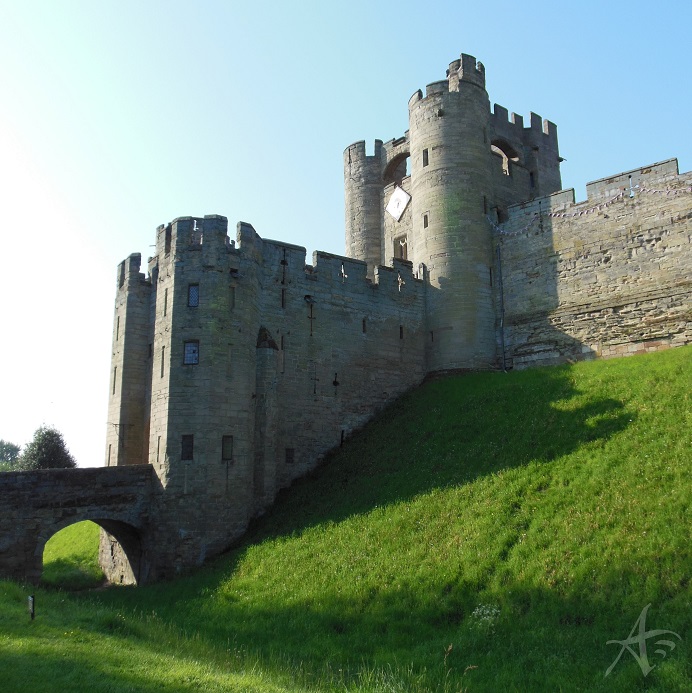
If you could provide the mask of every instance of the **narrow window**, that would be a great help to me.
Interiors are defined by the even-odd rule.
[[[424,214],[423,219],[423,226],[424,228],[428,228],[429,221],[428,220],[428,215],[426,214]]]
[[[285,463],[288,464],[293,464],[295,460],[295,449],[293,448],[286,448],[285,451]]]
[[[182,435],[181,442],[181,460],[185,461],[194,459],[193,458],[194,436],[189,434],[185,435]]]
[[[164,318],[167,314],[168,294],[168,290],[167,287],[164,291],[163,317],[164,315]]]
[[[120,316],[118,314],[116,322],[116,342],[119,338],[120,320]]]
[[[484,215],[487,215],[488,213],[487,197],[485,196],[483,196],[483,211]]]
[[[157,447],[156,458],[157,464],[160,460],[160,448],[161,436],[158,436],[157,439]]]
[[[165,353],[165,346],[163,346],[161,350],[161,360],[160,373],[160,377],[164,377],[164,373]]]
[[[492,267],[489,267],[489,283],[492,288],[493,285],[493,272]]]
[[[286,307],[286,289],[281,289],[281,307],[284,308]]]
[[[399,330],[399,338],[402,339],[404,338],[404,330],[403,325],[400,325]]]
[[[189,284],[188,287],[188,307],[199,307],[199,284]]]
[[[434,342],[434,331],[430,331],[431,342]]]
[[[235,287],[230,287],[230,308],[234,310],[236,303],[236,292]]]
[[[402,236],[394,239],[394,257],[398,259],[407,260],[407,236]]]
[[[233,461],[233,436],[229,435],[224,435],[222,438],[222,461]]]
[[[199,341],[194,340],[184,342],[184,365],[195,365],[199,363]]]
[[[428,150],[429,149],[423,149],[422,155],[423,157],[423,165],[424,167],[428,166],[429,161]]]
[[[532,188],[532,190],[535,186],[535,179],[534,172],[530,172],[529,174],[530,178],[530,188]]]
[[[285,373],[285,355],[284,351],[285,347],[285,342],[284,337],[282,334],[280,339],[279,362],[279,367],[280,373]]]
[[[112,446],[113,445],[109,444],[108,449],[108,457],[107,466],[110,466],[111,458],[111,452]]]
[[[115,395],[116,389],[117,369],[117,367],[114,367],[113,374],[112,394]]]
[[[152,357],[153,349],[153,345],[150,343],[149,342],[148,349],[148,358],[150,358]]]
[[[367,327],[366,320],[367,319],[363,318],[362,323],[362,332],[365,333],[367,332]]]

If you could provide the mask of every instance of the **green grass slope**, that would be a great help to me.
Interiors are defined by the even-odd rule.
[[[273,510],[253,527],[243,545],[198,572],[169,583],[84,594],[37,590],[37,620],[29,623],[25,606],[27,588],[0,582],[0,679],[8,691],[183,691],[692,691],[692,590],[690,586],[692,497],[692,351],[689,347],[641,357],[514,373],[471,374],[432,381],[386,410],[313,475],[284,492]],[[606,677],[623,646],[609,641],[626,641],[647,604],[645,629],[674,631],[645,640],[650,671],[645,675],[632,653],[640,654],[639,642],[631,645]]]

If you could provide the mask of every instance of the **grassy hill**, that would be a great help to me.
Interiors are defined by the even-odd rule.
[[[170,583],[76,594],[48,589],[36,590],[37,620],[30,622],[26,614],[27,587],[0,581],[0,682],[10,691],[556,691],[692,691],[692,549],[692,348],[684,348],[647,356],[514,373],[470,374],[431,381],[390,407],[311,476],[284,492],[273,510],[253,527],[243,545],[201,570]],[[675,631],[647,640],[648,676],[626,649],[608,677],[604,676],[623,647],[608,640],[626,640],[647,604],[646,628]]]

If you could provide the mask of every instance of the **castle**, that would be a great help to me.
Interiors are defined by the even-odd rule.
[[[627,353],[686,343],[692,339],[690,261],[691,175],[679,176],[672,160],[589,184],[587,201],[575,205],[573,191],[561,191],[557,126],[532,113],[526,128],[521,117],[489,104],[483,66],[467,54],[450,64],[446,77],[409,99],[409,129],[402,137],[376,143],[372,157],[360,141],[344,152],[346,257],[317,252],[306,266],[304,248],[260,238],[249,224],[239,223],[235,242],[229,240],[225,217],[181,218],[157,229],[156,250],[144,278],[137,254],[119,265],[106,465],[151,464],[162,484],[160,513],[169,514],[180,536],[165,564],[188,566],[222,550],[287,486],[387,403],[435,372],[456,369],[490,369]]]
[[[143,476],[124,479],[131,499],[138,499],[136,517],[99,507],[88,514],[103,526],[100,562],[112,580],[149,581],[198,564],[227,548],[272,502],[278,491],[306,472],[385,405],[433,373],[469,369],[505,369],[650,351],[692,342],[692,252],[692,173],[680,175],[674,159],[589,183],[586,201],[576,203],[573,190],[562,190],[556,125],[532,113],[528,122],[496,104],[491,112],[483,65],[467,54],[449,65],[447,76],[409,99],[409,130],[398,138],[376,142],[371,156],[360,141],[344,151],[346,256],[316,252],[306,265],[305,248],[261,238],[248,223],[238,223],[236,239],[230,241],[224,216],[183,217],[157,229],[156,251],[143,274],[140,254],[133,254],[118,267],[105,472],[141,468]]]

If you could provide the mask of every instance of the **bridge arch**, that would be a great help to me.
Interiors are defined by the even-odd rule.
[[[102,529],[99,544],[99,563],[110,582],[121,584],[136,584],[140,581],[143,561],[142,541],[140,531],[132,525],[120,519],[108,516],[97,511],[76,514],[57,522],[44,525],[39,532],[36,541],[34,556],[34,569],[35,579],[39,578],[43,571],[43,557],[46,544],[50,538],[66,527],[84,521],[92,521]]]
[[[102,537],[101,565],[110,580],[130,583],[147,581],[147,568],[151,561],[146,549],[151,549],[149,517],[154,475],[151,465],[133,465],[120,467],[60,469],[8,472],[0,474],[0,576],[37,583],[43,571],[43,553],[47,540],[62,528],[83,520],[91,520],[102,527],[110,538],[110,551],[106,545],[107,536]],[[110,564],[106,559],[110,552],[114,556]]]

